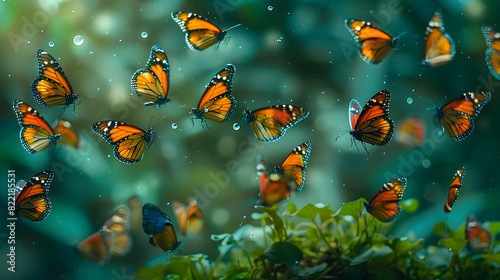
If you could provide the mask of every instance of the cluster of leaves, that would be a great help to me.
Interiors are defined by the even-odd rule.
[[[364,198],[343,205],[341,209],[335,212],[328,205],[316,204],[308,204],[299,209],[291,202],[283,213],[278,214],[278,207],[258,207],[263,212],[251,214],[254,220],[260,222],[260,226],[246,225],[231,234],[212,235],[212,240],[220,242],[219,257],[214,261],[209,261],[205,255],[171,256],[166,263],[138,267],[137,278],[160,279],[232,279],[409,279],[473,279],[498,277],[500,265],[500,242],[495,241],[487,254],[472,254],[467,250],[463,227],[455,232],[449,230],[444,234],[444,224],[435,225],[435,233],[442,237],[437,246],[423,246],[423,239],[413,240],[407,237],[395,238],[385,235],[392,225],[381,223],[363,211]],[[400,202],[403,211],[414,212],[418,209],[419,204],[417,200],[412,199]],[[489,227],[494,237],[500,229],[500,222],[490,222]]]

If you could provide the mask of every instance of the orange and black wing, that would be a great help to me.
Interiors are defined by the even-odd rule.
[[[38,77],[33,82],[31,88],[32,94],[37,103],[46,107],[59,106],[63,106],[67,107],[75,102],[79,98],[75,94],[62,68],[57,61],[46,51],[39,49],[38,48],[36,56],[38,64]]]
[[[280,167],[275,167],[275,172],[290,177],[294,182],[292,190],[301,191],[304,185],[305,180],[306,176],[305,170],[307,166],[307,163],[311,153],[312,147],[309,142],[306,142],[297,146],[288,156]]]
[[[175,201],[173,202],[172,206],[174,210],[175,215],[179,225],[179,228],[182,234],[190,233],[194,235],[200,233],[203,229],[204,225],[203,216],[201,211],[197,204],[196,200],[191,200],[188,206],[186,208],[182,203]]]
[[[422,63],[427,66],[436,67],[447,63],[451,61],[455,54],[455,45],[453,40],[445,30],[440,11],[436,11],[430,21],[426,29],[425,36],[425,44],[424,48],[425,53],[425,57]]]
[[[114,215],[105,222],[100,231],[104,230],[111,231],[115,233],[110,248],[114,256],[123,256],[127,255],[130,251],[132,246],[132,238],[130,234],[130,218],[131,212],[129,208],[123,205],[119,206]]]
[[[247,108],[243,113],[243,120],[248,124],[250,128],[259,140],[271,142],[279,140],[284,135],[287,130],[304,119],[309,115],[309,112],[303,108],[292,105],[279,105],[277,106],[273,106],[261,108],[250,112]]]
[[[466,219],[465,238],[468,240],[467,247],[471,252],[484,252],[489,250],[492,240],[491,233],[482,226],[480,222],[476,220],[472,214],[469,214]]]
[[[107,120],[109,121],[101,121],[92,125],[92,130],[106,140],[109,144],[114,145],[114,156],[121,162],[131,164],[135,163],[141,160],[145,151],[153,141],[154,132],[151,127],[146,131],[132,125],[116,121]]]
[[[107,230],[99,230],[88,237],[78,244],[76,248],[81,255],[86,259],[91,262],[96,262],[100,264],[104,264],[111,258],[112,254],[112,244],[115,236],[115,232]]]
[[[180,12],[173,12],[171,15],[173,19],[180,27],[182,31],[186,33],[186,42],[189,48],[195,51],[199,51],[204,50],[213,45],[218,43],[223,40],[227,32],[222,30],[207,20],[202,18],[201,16],[194,13],[184,12],[178,11]]]
[[[140,97],[148,101],[143,104],[146,106],[156,106],[160,108],[171,101],[168,97],[168,93],[170,85],[170,75],[168,59],[163,49],[160,46],[156,45],[151,48],[150,55],[146,67],[136,71],[132,77],[131,82],[131,87],[134,93]]]
[[[453,204],[457,199],[458,195],[458,191],[462,184],[463,177],[465,173],[465,167],[462,167],[461,169],[456,172],[452,182],[449,189],[448,196],[446,202],[444,206],[444,212],[447,213],[451,212]]]
[[[385,32],[375,27],[369,22],[353,19],[346,19],[345,22],[346,27],[354,37],[354,38],[358,45],[361,58],[366,62],[372,64],[378,64],[397,46],[397,38],[393,38]]]
[[[31,106],[19,100],[14,100],[13,104],[13,108],[16,114],[18,122],[21,127],[20,136],[20,140],[25,150],[32,154],[39,152],[51,146],[55,146],[61,137],[60,133],[56,135],[50,126],[40,114]]]
[[[261,156],[258,164],[257,165],[257,174],[259,181],[261,204],[264,206],[269,207],[282,201],[290,197],[292,190],[292,188],[296,188],[296,183],[290,179],[292,178],[281,173],[275,173],[269,174],[266,169],[266,164]]]
[[[380,221],[386,223],[394,221],[398,216],[400,212],[400,207],[398,202],[402,199],[403,193],[406,186],[407,182],[405,178],[396,178],[398,179],[393,179],[387,183],[376,193],[369,203],[364,203],[366,210],[374,217]]]
[[[486,40],[486,44],[487,46],[485,54],[486,55],[485,59],[491,74],[497,79],[500,80],[500,32],[495,31],[492,27],[484,25],[482,28],[482,32]]]
[[[459,141],[467,137],[472,131],[474,127],[474,123],[473,119],[477,117],[483,107],[490,101],[491,97],[490,92],[484,91],[479,92],[467,92],[455,99],[449,102],[440,108],[436,107],[436,116],[439,121],[449,136],[458,141]]]
[[[197,108],[193,108],[191,112],[196,116],[195,118],[201,119],[202,123],[206,119],[222,123],[229,120],[232,116],[235,110],[237,102],[231,94],[232,92],[232,83],[235,71],[234,65],[230,64],[226,64],[212,79],[207,86],[198,104]]]
[[[15,215],[17,216],[26,218],[32,221],[38,222],[43,220],[47,217],[51,210],[51,203],[48,197],[48,192],[54,177],[54,172],[50,170],[45,170],[31,178],[17,196],[15,202]]]
[[[74,148],[77,148],[79,144],[79,138],[77,134],[72,130],[72,126],[70,122],[65,120],[59,120],[59,121],[55,127],[55,133],[60,134],[61,136],[61,140],[65,143]]]
[[[393,121],[388,116],[389,112],[390,94],[389,90],[382,90],[371,98],[366,104],[360,114],[355,120],[354,129],[349,132],[356,140],[374,145],[385,145],[391,140],[393,135],[395,126]]]
[[[150,244],[159,248],[167,252],[175,250],[179,246],[173,225],[168,216],[157,207],[150,203],[146,203],[143,207],[142,214],[143,212],[143,229],[145,233],[152,236],[149,240]]]

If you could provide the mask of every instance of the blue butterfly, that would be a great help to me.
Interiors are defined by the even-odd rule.
[[[142,210],[143,218],[143,223],[142,223],[144,232],[149,235],[152,235],[149,240],[151,244],[167,252],[175,250],[180,244],[177,240],[176,234],[171,221],[165,213],[161,211],[158,207],[150,203],[145,203]]]

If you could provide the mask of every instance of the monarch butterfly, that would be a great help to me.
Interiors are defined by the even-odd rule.
[[[485,59],[487,63],[489,69],[491,73],[496,79],[500,80],[500,33],[492,29],[492,27],[484,25],[482,28],[482,32],[486,40],[487,47],[485,53],[486,57]]]
[[[349,120],[351,131],[349,132],[353,138],[361,142],[366,149],[366,143],[379,146],[387,144],[392,138],[395,126],[393,121],[388,116],[389,112],[390,92],[386,89],[379,92],[372,97],[361,110],[361,107],[358,101],[354,99],[350,101],[349,110]]]
[[[458,190],[462,185],[463,175],[464,177],[465,171],[465,167],[462,167],[461,169],[456,172],[452,182],[449,188],[449,192],[448,195],[447,200],[444,206],[444,211],[446,214],[450,212],[451,212],[453,204],[457,200],[458,194]]]
[[[445,31],[444,25],[442,20],[442,16],[440,11],[436,11],[430,21],[426,29],[425,36],[425,58],[421,63],[427,66],[436,67],[447,63],[451,61],[455,54],[455,46],[454,42],[450,36]]]
[[[227,29],[228,30],[223,31],[219,28],[207,20],[202,18],[200,15],[193,13],[179,11],[177,12],[172,12],[171,16],[175,22],[179,25],[182,31],[186,33],[185,38],[187,44],[190,49],[196,51],[202,51],[213,45],[221,42],[224,38],[229,30],[242,25],[238,24]]]
[[[180,244],[177,239],[172,223],[166,214],[157,207],[150,203],[144,204],[142,212],[143,216],[143,229],[145,233],[152,236],[149,240],[150,244],[159,248],[166,252],[170,252],[176,249]]]
[[[449,102],[440,108],[436,107],[435,112],[435,116],[449,136],[458,141],[459,141],[467,137],[472,131],[474,127],[474,123],[473,119],[477,117],[483,107],[490,101],[491,97],[490,92],[484,91],[479,92],[467,92]]]
[[[193,108],[191,112],[197,119],[201,119],[202,122],[207,119],[218,122],[225,122],[231,118],[235,110],[237,102],[231,94],[232,92],[232,82],[235,71],[234,65],[230,64],[226,64],[212,79],[207,86],[198,104],[197,108]]]
[[[303,108],[292,105],[277,105],[262,108],[252,111],[245,109],[243,113],[242,118],[248,125],[258,139],[262,141],[273,142],[279,140],[287,132],[285,131],[306,118],[309,114],[309,112]]]
[[[59,120],[59,121],[55,127],[55,133],[60,134],[62,142],[65,143],[74,148],[77,148],[79,144],[79,138],[77,134],[72,130],[72,127],[70,122],[65,120]]]
[[[392,37],[385,32],[375,27],[369,22],[353,19],[345,19],[345,26],[353,36],[359,48],[360,57],[366,62],[372,64],[379,64],[393,49],[397,49],[397,43],[400,37]]]
[[[116,121],[109,120],[105,121],[100,121],[92,125],[92,130],[97,134],[106,140],[109,144],[114,145],[114,155],[119,161],[128,164],[132,164],[142,160],[145,150],[152,144],[154,136],[154,132],[151,126],[147,131],[145,131],[132,125]]]
[[[198,234],[202,231],[204,226],[204,222],[202,218],[203,216],[201,211],[197,205],[196,200],[191,200],[188,206],[186,208],[182,203],[175,201],[173,202],[172,206],[174,210],[175,215],[179,225],[179,228],[182,234],[190,233],[191,234]]]
[[[156,45],[151,48],[150,55],[146,67],[138,70],[133,75],[131,81],[131,87],[133,92],[140,97],[147,100],[149,100],[143,104],[148,107],[153,106],[160,108],[170,102],[171,100],[167,98],[170,85],[170,76],[168,59],[163,49],[160,46]]]
[[[370,214],[381,222],[388,223],[393,221],[397,218],[400,213],[400,206],[398,202],[402,199],[403,194],[405,187],[406,189],[407,182],[406,178],[402,177],[393,179],[386,183],[374,196],[369,203],[363,202],[366,209]]]
[[[91,262],[96,262],[100,264],[104,264],[110,259],[112,255],[112,251],[111,249],[114,238],[116,234],[114,231],[104,230],[99,230],[88,237],[78,244],[76,248],[79,253],[86,259]]]
[[[44,107],[63,106],[63,110],[73,103],[78,99],[78,95],[75,94],[62,68],[57,61],[47,52],[41,49],[37,49],[36,57],[38,64],[38,76],[32,83],[31,88],[32,94],[37,103]]]
[[[14,100],[13,104],[13,108],[18,120],[18,122],[21,127],[20,136],[20,140],[25,150],[32,154],[39,152],[51,146],[55,146],[61,137],[61,134],[55,134],[54,130],[50,126],[40,114],[31,106],[19,100]]]
[[[51,170],[45,170],[32,177],[20,191],[16,193],[15,202],[15,208],[14,213],[16,217],[22,217],[35,222],[39,222],[45,219],[51,211],[51,203],[48,197],[48,192],[54,177],[54,172]]]
[[[416,146],[420,146],[424,144],[426,137],[426,128],[425,124],[420,117],[416,116],[411,116],[402,121],[397,131],[396,138],[400,143],[408,147],[408,148],[412,148]]]
[[[467,247],[471,252],[483,252],[488,251],[491,244],[492,239],[491,237],[491,233],[484,228],[479,221],[477,221],[473,215],[469,214],[466,219],[465,238],[468,240]]]

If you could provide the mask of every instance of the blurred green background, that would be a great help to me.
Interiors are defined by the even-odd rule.
[[[74,250],[74,246],[98,229],[112,214],[113,209],[135,195],[158,206],[174,219],[173,211],[167,203],[177,200],[186,203],[188,197],[198,198],[206,223],[204,233],[188,238],[184,254],[203,253],[215,260],[217,243],[209,240],[212,233],[234,232],[242,223],[250,223],[258,193],[255,165],[260,152],[270,164],[279,165],[296,145],[309,140],[313,146],[304,189],[290,199],[299,206],[309,203],[331,204],[335,208],[362,196],[369,200],[391,176],[407,176],[408,185],[403,198],[418,198],[422,205],[415,214],[402,213],[394,224],[393,235],[424,237],[428,246],[433,242],[433,225],[447,218],[442,210],[453,175],[464,164],[467,168],[463,187],[447,222],[453,228],[460,227],[468,213],[474,213],[481,221],[498,219],[499,134],[494,122],[497,110],[500,81],[492,80],[484,60],[485,42],[480,26],[487,24],[498,30],[499,1],[453,1],[257,1],[235,0],[196,1],[6,1],[0,2],[1,62],[0,75],[3,86],[0,115],[3,133],[0,139],[1,171],[16,170],[16,179],[27,180],[42,170],[53,169],[57,174],[50,191],[53,212],[42,223],[18,222],[16,229],[16,273],[12,274],[6,269],[7,233],[5,225],[1,231],[2,279],[26,279],[31,276],[40,279],[123,279],[134,274],[135,267],[164,253],[150,245],[141,227],[133,228],[134,246],[130,254],[123,258],[114,257],[105,265],[90,264]],[[38,48],[46,50],[59,61],[77,94],[97,99],[83,98],[74,115],[70,106],[62,117],[71,121],[82,142],[79,150],[61,146],[32,155],[24,151],[19,141],[19,128],[12,107],[13,99],[20,99],[37,109],[49,123],[56,124],[60,109],[40,107],[32,98],[30,85],[37,75],[36,52]],[[385,147],[367,147],[370,154],[350,146],[350,136],[336,137],[349,129],[347,114],[349,101],[354,97],[363,105],[377,92],[386,88],[392,92],[390,115],[397,125],[405,118],[416,115],[424,120],[427,130],[425,146],[409,148],[394,139]],[[434,107],[420,96],[442,105],[465,92],[480,89],[491,90],[492,98],[476,120],[476,128],[468,138],[459,143],[439,133],[432,121]],[[91,123],[107,119],[119,120],[146,129],[151,119],[155,121],[167,117],[155,125],[156,140],[141,162],[133,165],[122,164],[113,157],[113,148],[91,131]],[[194,129],[185,109],[195,107],[206,85],[217,71],[227,62],[237,66],[232,91],[239,105],[232,119],[224,124],[209,122],[205,130],[196,119]],[[169,96],[173,101],[163,110],[144,109],[139,98],[130,90],[130,78],[137,69],[144,67],[152,46],[157,44],[164,49],[170,61],[171,85]],[[310,117],[288,131],[281,140],[271,143],[259,142],[244,126],[240,118],[243,110],[288,103],[301,106],[310,111]],[[394,36],[407,32],[400,40],[401,50],[392,52],[380,65],[369,65],[360,59],[352,37],[343,25],[346,18],[366,19]],[[178,10],[197,12],[224,29],[239,23],[244,25],[231,30],[218,49],[213,47],[199,53],[187,49],[182,31],[169,15]],[[457,53],[453,62],[434,69],[422,69],[424,31],[437,8],[442,10],[446,29],[456,44]],[[0,193],[3,206],[0,211],[6,219],[7,188]],[[82,45],[74,45],[73,38],[78,35],[85,37]],[[233,123],[241,123],[241,130],[233,130]]]

